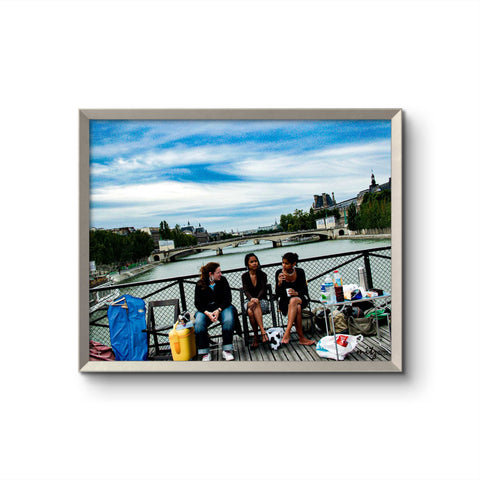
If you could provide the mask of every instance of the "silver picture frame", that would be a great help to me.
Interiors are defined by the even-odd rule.
[[[167,372],[171,373],[190,372],[247,372],[254,373],[267,372],[271,373],[290,372],[402,372],[402,162],[402,111],[399,107],[386,109],[79,109],[79,298],[79,372]],[[145,361],[115,361],[111,362],[89,361],[89,241],[90,219],[90,124],[91,120],[389,120],[391,124],[391,198],[392,202],[391,223],[391,305],[392,309],[391,324],[391,361],[361,361],[349,362],[343,361],[251,362]]]

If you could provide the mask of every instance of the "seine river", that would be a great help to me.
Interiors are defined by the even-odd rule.
[[[300,267],[302,259],[327,255],[387,246],[391,246],[391,238],[371,239],[359,239],[341,238],[341,239],[310,243],[284,242],[282,247],[273,248],[271,241],[262,241],[257,246],[250,241],[237,247],[228,247],[223,249],[223,255],[219,256],[212,250],[206,251],[186,257],[173,262],[158,265],[151,270],[122,283],[136,282],[154,280],[198,274],[201,266],[211,261],[219,262],[223,271],[243,267],[245,254],[253,251],[258,257],[261,264],[267,264],[281,262],[281,258],[284,253],[291,251],[298,254]]]

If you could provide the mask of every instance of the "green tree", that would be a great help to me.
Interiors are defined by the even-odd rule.
[[[347,214],[348,220],[348,226],[349,230],[353,230],[354,231],[358,229],[357,224],[357,216],[358,218],[356,205],[352,202],[348,208]]]
[[[388,189],[383,191],[374,193],[367,192],[364,196],[357,216],[356,223],[357,229],[371,229],[390,228],[391,224],[391,193]]]
[[[154,247],[153,240],[147,233],[138,231],[126,236],[107,231],[90,231],[90,259],[95,261],[97,265],[116,265],[136,262],[149,256]]]
[[[167,240],[172,239],[172,234],[167,222],[165,220],[160,222],[159,229],[159,238],[162,240]]]

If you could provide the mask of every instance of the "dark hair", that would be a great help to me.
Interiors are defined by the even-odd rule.
[[[296,253],[288,252],[282,256],[282,260],[283,259],[287,260],[290,264],[297,263],[298,263],[299,258],[297,254]]]
[[[220,264],[215,262],[210,262],[200,268],[200,281],[204,287],[208,287],[209,283],[209,275],[215,272],[215,271],[219,266],[220,268]]]
[[[244,263],[246,268],[249,269],[248,264],[249,260],[251,257],[255,257],[257,259],[258,263],[258,268],[260,268],[261,267],[260,262],[257,255],[253,253],[249,253],[245,255]]]

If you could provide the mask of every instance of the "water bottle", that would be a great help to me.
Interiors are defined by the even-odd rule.
[[[323,303],[327,303],[327,296],[325,283],[322,283],[321,286],[320,301]]]
[[[324,282],[325,284],[326,293],[327,297],[327,303],[332,304],[330,303],[334,303],[336,298],[335,295],[334,287],[332,278],[328,275],[327,275]]]

